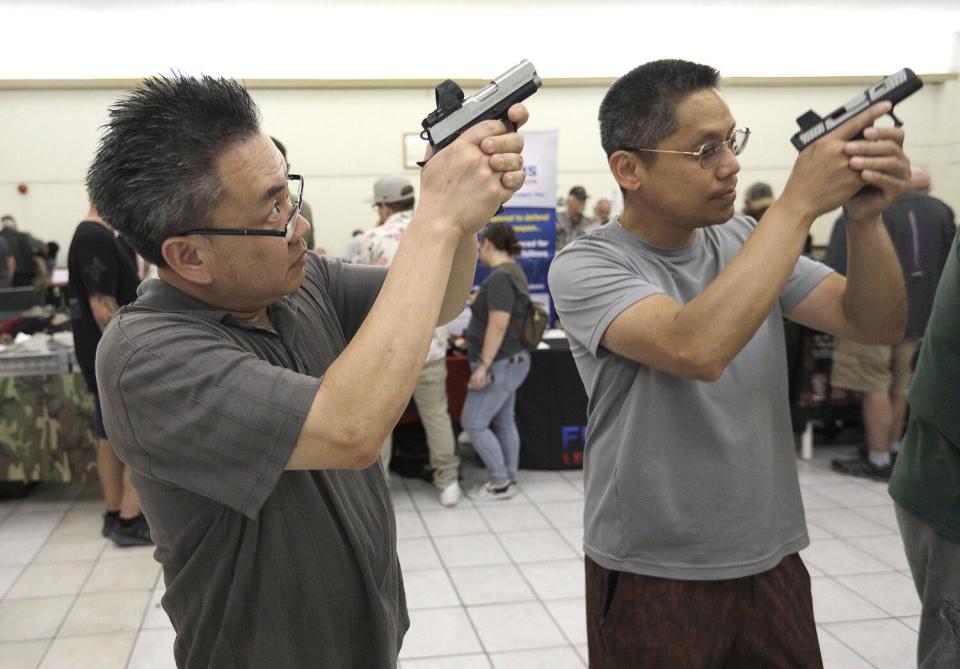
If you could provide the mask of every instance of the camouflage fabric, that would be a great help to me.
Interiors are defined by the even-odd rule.
[[[21,481],[53,481],[70,482],[96,479],[96,443],[93,400],[80,374],[64,374],[43,376],[21,376],[0,378],[0,480]]]

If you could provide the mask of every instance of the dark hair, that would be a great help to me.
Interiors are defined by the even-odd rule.
[[[225,150],[259,132],[259,111],[244,87],[236,81],[206,76],[196,78],[175,74],[169,77],[152,77],[112,106],[97,153],[87,175],[87,186],[92,202],[100,214],[114,229],[123,234],[142,257],[159,266],[165,266],[161,251],[163,240],[194,228],[205,227],[223,192],[215,164]]]
[[[58,243],[54,241],[49,241],[46,246],[48,258],[55,259],[60,249],[60,247]]]
[[[510,256],[517,256],[521,254],[522,248],[517,239],[516,233],[513,227],[503,222],[494,222],[487,225],[481,232],[481,240],[486,239],[490,241],[496,249],[507,252]]]
[[[284,145],[281,141],[271,135],[270,138],[276,147],[283,157],[286,162],[287,157],[287,153]]]
[[[711,67],[681,60],[658,60],[641,65],[616,81],[606,94],[600,106],[599,116],[602,147],[608,156],[623,147],[654,148],[677,129],[675,110],[677,104],[689,94],[708,88],[716,87],[719,82],[719,72]],[[642,152],[637,155],[648,164],[655,160],[656,153]]]
[[[385,204],[388,208],[395,212],[407,211],[413,209],[415,202],[414,196],[406,199],[394,202],[386,203]],[[406,191],[406,187],[402,190]]]

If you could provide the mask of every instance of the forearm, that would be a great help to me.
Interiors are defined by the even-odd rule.
[[[501,346],[506,333],[506,327],[495,322],[491,319],[488,323],[484,333],[481,351],[479,355],[479,360],[484,366],[489,367],[494,361]]]
[[[421,175],[420,204],[405,233],[377,298],[360,329],[326,372],[286,467],[293,469],[363,468],[375,463],[382,443],[407,405],[425,361],[431,339],[444,307],[453,308],[466,294],[464,270],[468,254],[475,254],[475,245],[458,250],[465,238],[474,237],[501,203],[523,184],[521,138],[496,120],[475,124],[442,152],[433,156]],[[519,125],[526,121],[526,110],[517,104],[508,111],[510,120]],[[458,269],[454,278],[454,257]]]
[[[684,344],[695,364],[713,372],[709,376],[716,377],[752,338],[774,307],[801,254],[812,217],[803,211],[792,209],[789,204],[777,202],[769,209],[741,249],[730,263],[703,292],[678,311],[674,325],[676,340]]]
[[[433,331],[437,322],[458,241],[457,237],[430,228],[428,221],[419,226],[415,218],[404,236],[378,297],[360,329],[327,371],[302,431],[299,445],[305,446],[291,460],[291,466],[313,468],[329,467],[323,447],[346,454],[354,466],[364,466],[375,459],[379,446],[392,429],[408,403],[425,360]]]
[[[896,343],[903,337],[907,316],[907,305],[905,285],[902,270],[891,240],[881,219],[878,215],[874,221],[847,221],[847,269],[846,288],[843,299],[843,308],[846,321],[855,334],[857,340],[865,343],[888,344]]]
[[[101,332],[103,332],[115,313],[120,309],[115,296],[100,294],[92,294],[89,299],[89,303],[92,314]]]
[[[467,235],[462,238],[457,246],[447,284],[439,319],[438,325],[450,322],[464,310],[468,294],[472,286],[476,272],[477,258],[477,241],[475,235]]]

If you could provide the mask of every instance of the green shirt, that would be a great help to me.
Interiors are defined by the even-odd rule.
[[[960,542],[960,235],[957,235],[940,279],[920,354],[914,379],[909,392],[910,416],[908,428],[890,485],[890,494],[900,506],[932,525],[937,531],[952,540]]]

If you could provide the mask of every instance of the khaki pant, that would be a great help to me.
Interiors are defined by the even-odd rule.
[[[433,483],[441,491],[458,479],[459,459],[455,452],[455,441],[448,409],[446,389],[446,361],[443,359],[426,363],[421,373],[414,390],[413,396],[422,425],[426,434],[430,465],[433,470]],[[389,466],[392,450],[392,439],[388,436],[382,448],[380,461],[385,473],[389,472]]]
[[[911,378],[911,362],[917,349],[917,340],[905,340],[893,346],[859,344],[852,341],[837,338],[834,345],[831,379],[831,386],[866,393],[887,393],[897,395],[905,395]]]

